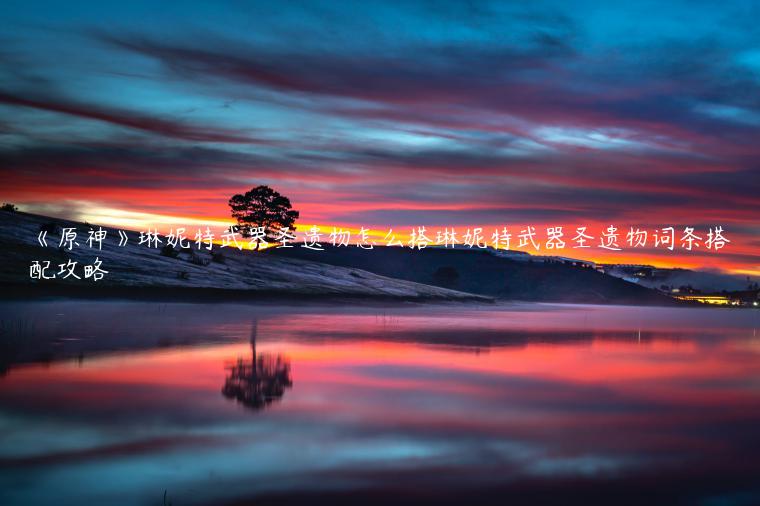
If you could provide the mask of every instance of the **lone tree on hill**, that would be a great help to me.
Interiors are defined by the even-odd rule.
[[[243,194],[237,194],[231,197],[229,201],[232,217],[237,220],[240,234],[244,237],[256,237],[256,250],[258,250],[262,241],[274,241],[277,237],[276,233],[288,226],[290,234],[295,231],[294,222],[299,218],[299,211],[293,210],[289,199],[271,188],[263,185],[258,186]],[[263,228],[263,234],[258,232]]]

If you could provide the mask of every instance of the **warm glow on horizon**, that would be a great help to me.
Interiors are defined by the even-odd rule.
[[[516,224],[508,227],[512,237],[509,250],[525,252],[537,256],[557,256],[575,258],[600,264],[639,264],[662,268],[678,268],[698,270],[708,267],[711,271],[748,276],[760,276],[760,266],[747,266],[731,261],[729,254],[741,252],[742,243],[737,239],[718,252],[696,249],[692,251],[641,249],[637,250],[625,244],[625,224],[619,224],[621,251],[602,251],[594,242],[591,248],[573,248],[570,243],[576,225],[566,226],[565,248],[557,250],[548,250],[544,248],[545,226],[535,223],[540,250],[536,251],[532,246],[518,247],[518,234],[526,225]],[[86,202],[79,202],[78,210],[70,213],[70,218],[96,225],[116,227],[137,232],[157,229],[163,236],[178,228],[185,228],[186,236],[191,243],[198,229],[205,230],[208,226],[215,235],[214,244],[222,244],[221,234],[230,226],[236,223],[234,219],[212,215],[198,216],[172,215],[96,206]],[[302,244],[307,233],[317,226],[321,244],[330,244],[332,230],[350,232],[350,247],[356,247],[362,225],[339,223],[322,223],[299,220],[296,224],[296,240],[290,243],[296,245]],[[384,228],[365,227],[368,243],[378,247],[387,245],[386,236],[391,229],[396,240],[408,248],[412,230],[418,227],[392,225]],[[479,225],[468,226],[455,226],[460,246],[467,228],[483,227],[482,234],[485,244],[492,248],[492,233],[496,230],[501,231],[504,225]],[[426,234],[431,246],[435,246],[436,232],[450,227],[426,226]],[[255,245],[249,244],[249,240],[241,237],[239,242],[243,249],[255,249]],[[260,250],[275,247],[276,243],[261,244]],[[28,211],[37,212],[37,208],[33,207]],[[729,228],[727,235],[733,237]],[[594,224],[601,230],[602,225]]]

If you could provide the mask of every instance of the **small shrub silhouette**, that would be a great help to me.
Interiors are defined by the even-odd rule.
[[[435,283],[441,286],[448,287],[452,287],[456,285],[460,277],[457,269],[451,266],[444,266],[437,269],[433,274],[433,278]]]
[[[205,266],[206,266],[210,263],[210,259],[207,257],[199,254],[194,251],[191,251],[190,262],[196,265]]]
[[[172,258],[177,258],[179,254],[179,252],[175,250],[173,246],[169,244],[165,244],[162,248],[160,252],[161,256]]]

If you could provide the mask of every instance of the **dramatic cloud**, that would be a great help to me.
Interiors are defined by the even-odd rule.
[[[38,99],[28,98],[0,91],[0,103],[18,107],[25,107],[69,115],[87,119],[100,121],[161,136],[199,142],[249,143],[256,144],[262,142],[254,138],[243,136],[224,129],[216,130],[189,125],[174,121],[126,111],[76,103],[55,97]]]
[[[756,239],[760,226],[760,57],[757,28],[746,21],[760,16],[758,5],[735,0],[716,8],[677,2],[663,5],[616,7],[581,2],[572,6],[547,0],[531,6],[508,6],[501,2],[472,4],[364,2],[360,7],[318,1],[276,7],[263,3],[154,11],[138,5],[115,8],[78,5],[61,12],[39,12],[15,6],[1,8],[10,28],[0,58],[0,198],[41,211],[53,201],[80,217],[88,206],[182,217],[224,219],[228,195],[257,184],[270,184],[290,196],[305,222],[359,226],[473,226],[581,224],[604,226],[613,220],[620,226],[721,225],[735,234],[730,255],[663,255],[650,251],[619,256],[621,260],[696,265],[760,273]],[[611,260],[619,257],[594,253],[595,258]]]

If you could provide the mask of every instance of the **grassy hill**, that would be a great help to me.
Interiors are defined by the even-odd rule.
[[[329,265],[314,260],[282,257],[232,248],[215,248],[214,252],[222,254],[215,262],[209,252],[195,249],[179,251],[176,257],[165,256],[157,249],[138,244],[138,233],[127,232],[129,241],[125,247],[119,247],[118,229],[103,227],[108,233],[101,251],[90,249],[85,242],[90,228],[88,224],[23,213],[0,211],[0,285],[4,285],[2,292],[5,297],[25,292],[86,295],[115,295],[185,299],[244,296],[285,298],[318,297],[372,298],[402,300],[488,300],[487,298],[405,280],[394,279],[352,267]],[[29,278],[29,267],[33,260],[50,261],[50,274],[58,271],[58,264],[72,260],[80,263],[78,274],[82,277],[82,265],[91,263],[97,256],[102,262],[102,268],[109,272],[104,278],[96,283],[89,279],[76,280],[72,278],[39,281]],[[69,251],[58,248],[62,227],[77,228],[79,246]],[[48,247],[42,247],[37,240],[41,225],[54,223],[58,231],[47,235]]]

